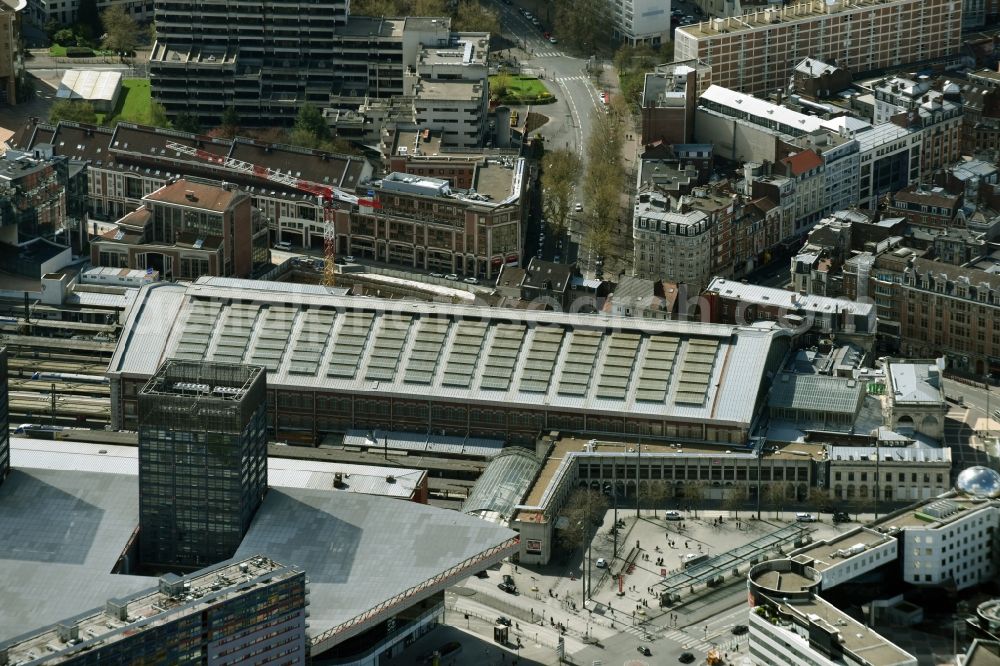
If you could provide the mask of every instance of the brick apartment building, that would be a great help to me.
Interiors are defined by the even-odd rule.
[[[711,68],[695,60],[659,65],[645,76],[640,110],[642,119],[642,141],[645,146],[659,140],[671,144],[689,144],[693,137],[697,100],[711,84]]]
[[[929,189],[918,186],[910,186],[888,196],[886,212],[889,217],[905,217],[911,225],[926,230],[940,231],[955,226],[957,213],[962,207],[963,199],[961,195],[950,194],[940,187],[936,187]]]
[[[907,357],[931,357],[943,353],[950,368],[980,376],[1000,373],[1000,276],[986,271],[961,267],[921,258],[907,247],[875,256],[869,279],[869,293],[875,300],[879,321],[879,333]],[[852,284],[845,280],[845,290]]]
[[[678,28],[675,33],[675,57],[679,60],[697,59],[712,67],[712,83],[752,94],[766,93],[787,86],[793,67],[807,57],[814,57],[857,73],[896,67],[910,63],[929,61],[957,55],[961,44],[961,14],[949,0],[862,0],[852,3],[835,0],[832,4],[819,0],[811,0],[753,12],[734,18],[713,18],[688,27]]]
[[[114,228],[93,239],[91,245],[91,263],[99,266],[154,270],[167,280],[195,280],[201,276],[251,277],[266,269],[270,264],[268,229],[260,213],[252,207],[250,196],[231,185],[220,187],[183,179],[171,181],[143,198],[143,205],[119,219]]]

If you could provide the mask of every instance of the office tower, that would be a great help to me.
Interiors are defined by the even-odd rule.
[[[140,391],[138,404],[139,430],[140,558],[143,565],[184,568],[199,568],[233,557],[267,489],[267,441],[265,375],[264,368],[231,363],[167,360]],[[236,335],[240,329],[240,321],[230,320],[225,330]]]

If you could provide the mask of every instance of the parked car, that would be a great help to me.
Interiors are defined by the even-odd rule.
[[[291,243],[287,241],[279,241],[274,243],[274,249],[285,251],[291,250]]]
[[[596,568],[607,568],[607,561],[603,558],[598,558],[595,564]]]
[[[637,650],[641,655],[646,656],[652,656],[652,653],[649,647],[645,646],[637,646]]]
[[[498,587],[500,590],[509,594],[517,594],[517,590],[515,586],[504,583],[499,583]]]
[[[816,520],[815,515],[808,513],[796,513],[795,518],[797,522],[815,522]]]
[[[851,522],[851,519],[847,512],[841,511],[834,511],[833,514],[833,521],[835,524],[842,523]]]
[[[456,281],[460,280],[458,275],[453,273],[449,273],[444,276],[444,279],[451,281]]]
[[[512,621],[507,617],[503,616],[499,616],[496,620],[496,624],[506,626],[508,627],[512,626]]]
[[[583,207],[582,203],[577,202],[579,203],[576,203],[574,208],[576,212],[581,212],[583,211]]]
[[[540,21],[536,18],[532,18],[531,21],[533,25],[538,26],[540,25]]]
[[[504,583],[509,585],[514,586],[516,585],[515,581],[512,576],[508,574],[503,574],[502,579]]]
[[[483,570],[478,572],[474,575],[478,578],[483,579],[488,578],[488,572],[485,570]]]
[[[748,632],[748,626],[744,624],[736,624],[731,629],[731,633],[734,635],[742,635]]]
[[[679,661],[684,664],[689,664],[695,661],[695,658],[693,654],[689,652],[683,652],[679,657]]]
[[[354,256],[350,255],[346,255],[345,257],[344,255],[344,260],[348,263],[352,263],[356,261]]]
[[[675,510],[669,510],[665,512],[665,520],[672,521],[677,521],[682,520],[682,516],[680,512]]]
[[[549,42],[553,44],[555,44],[559,41],[554,37],[549,37]]]
[[[433,278],[439,278],[443,279],[444,278],[444,274],[436,272],[433,272],[428,275]]]
[[[464,279],[463,278],[463,282],[468,284],[477,285],[479,284],[479,280],[477,278],[473,277],[468,277]]]

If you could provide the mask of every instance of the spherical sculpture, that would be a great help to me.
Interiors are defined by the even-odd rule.
[[[956,482],[956,489],[971,496],[981,498],[995,498],[1000,497],[1000,473],[990,468],[982,466],[973,466],[962,471],[958,476]]]

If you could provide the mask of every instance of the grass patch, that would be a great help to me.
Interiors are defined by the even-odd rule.
[[[554,101],[554,98],[542,81],[535,77],[516,76],[502,74],[489,76],[490,86],[494,88],[498,85],[498,79],[502,78],[506,86],[506,93],[496,101],[506,104],[534,103]]]
[[[146,79],[124,79],[122,85],[122,94],[113,115],[122,120],[140,123],[144,123],[149,121],[151,102],[151,94],[150,81]]]
[[[55,57],[66,57],[66,47],[60,45],[54,44],[49,48],[50,56]]]

